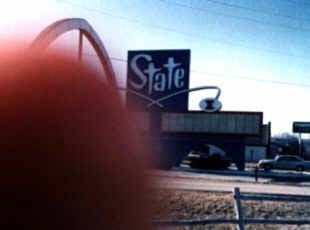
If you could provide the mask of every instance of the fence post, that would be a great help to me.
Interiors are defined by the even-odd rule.
[[[234,204],[235,208],[236,216],[238,222],[238,226],[237,229],[240,230],[244,230],[244,224],[242,210],[240,198],[240,189],[239,187],[235,187],[233,192],[234,196]]]

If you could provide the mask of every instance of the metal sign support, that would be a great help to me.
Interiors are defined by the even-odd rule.
[[[301,133],[299,133],[298,138],[298,152],[299,156],[303,157],[302,148],[302,138]]]

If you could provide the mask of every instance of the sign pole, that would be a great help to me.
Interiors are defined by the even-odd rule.
[[[299,156],[303,157],[302,150],[302,142],[301,133],[299,133],[299,141],[298,142],[299,150],[298,153],[299,151]]]
[[[298,152],[300,156],[304,157],[302,142],[302,133],[308,133],[309,136],[310,132],[310,122],[299,122],[295,121],[294,123],[293,121],[293,132],[299,134],[298,143]]]

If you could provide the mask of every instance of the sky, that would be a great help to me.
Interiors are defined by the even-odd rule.
[[[292,121],[310,121],[310,110],[308,101],[310,97],[310,43],[308,39],[310,35],[310,2],[306,0],[90,0],[86,1],[80,0],[12,0],[8,1],[0,0],[1,4],[0,39],[5,40],[18,40],[27,46],[46,26],[60,19],[76,17],[86,19],[100,36],[110,56],[120,86],[126,86],[127,50],[178,49],[191,49],[190,87],[213,85],[221,88],[220,100],[223,105],[222,110],[229,111],[264,111],[264,123],[271,122],[273,135],[285,132],[292,132]],[[52,46],[65,45],[70,51],[77,49],[78,31],[72,31],[59,38]],[[200,100],[214,92],[201,91],[190,94],[189,110],[197,110]],[[93,54],[91,48],[87,48],[84,60],[99,64],[97,57]]]

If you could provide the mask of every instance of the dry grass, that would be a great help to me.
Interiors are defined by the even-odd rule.
[[[181,191],[169,190],[160,190],[154,203],[156,203],[156,218],[173,220],[180,219],[196,219],[219,218],[234,218],[235,216],[232,194],[224,193],[202,192]],[[300,218],[306,219],[310,218],[310,203],[273,202],[267,201],[242,201],[244,216],[250,218]],[[310,225],[298,226],[272,225],[246,225],[246,229],[270,229],[274,230],[278,229],[285,230],[310,230]],[[195,226],[173,227],[168,229],[187,229],[200,230],[204,229],[226,230],[235,229],[234,225],[207,225],[203,226]]]

